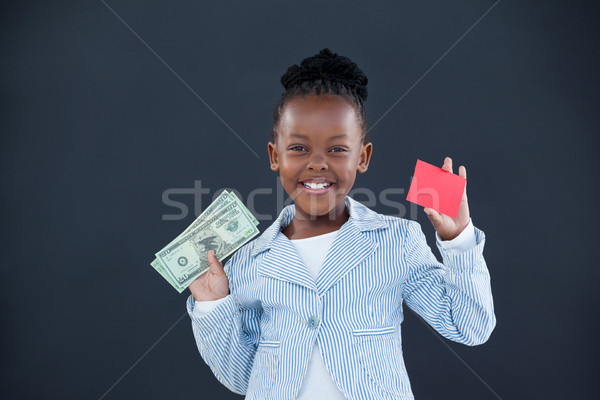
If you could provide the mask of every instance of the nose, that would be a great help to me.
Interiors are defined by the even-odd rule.
[[[323,171],[327,170],[327,164],[325,160],[321,155],[315,154],[310,158],[308,165],[308,168],[315,171]]]

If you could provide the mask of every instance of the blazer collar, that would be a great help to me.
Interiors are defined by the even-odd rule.
[[[346,196],[345,203],[350,215],[349,219],[345,224],[355,225],[358,230],[363,231],[374,230],[380,228],[387,227],[387,223],[383,220],[379,214],[349,196]],[[277,219],[257,238],[251,254],[254,256],[270,248],[278,234],[292,221],[295,215],[295,205],[292,204],[285,207],[280,213]]]

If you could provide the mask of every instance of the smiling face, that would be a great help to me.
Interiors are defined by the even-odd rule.
[[[305,219],[326,218],[333,219],[342,217],[345,209],[344,199],[353,186],[357,172],[366,173],[372,150],[372,143],[363,144],[361,126],[354,108],[349,102],[336,96],[309,95],[291,100],[286,104],[280,119],[275,143],[269,141],[268,148],[272,171],[279,171],[282,184],[288,195],[294,200],[297,216]]]

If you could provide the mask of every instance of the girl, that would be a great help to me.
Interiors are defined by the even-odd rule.
[[[278,171],[285,191],[294,200],[261,235],[238,250],[223,267],[212,251],[207,254],[211,269],[189,285],[191,292],[186,304],[199,352],[218,380],[231,390],[252,399],[414,399],[402,355],[400,325],[403,320],[403,302],[446,338],[471,346],[486,342],[496,324],[488,270],[482,254],[485,234],[471,224],[465,188],[458,216],[454,219],[428,208],[424,209],[435,228],[437,244],[443,258],[443,265],[433,255],[417,222],[377,213],[348,196],[358,172],[366,173],[373,147],[366,137],[366,118],[367,78],[354,62],[325,48],[316,55],[288,68],[280,80],[286,90],[275,110],[271,140],[268,144],[271,170]],[[442,168],[452,173],[452,160],[446,157]],[[458,174],[466,178],[466,168],[461,166]]]

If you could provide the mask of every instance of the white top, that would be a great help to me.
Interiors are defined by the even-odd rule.
[[[312,400],[319,399],[344,400],[345,398],[343,394],[335,384],[323,361],[319,346],[317,341],[314,341],[307,372],[297,398],[299,400]],[[315,282],[325,259],[327,253],[338,231],[332,232],[307,238],[290,240],[298,252],[308,269]]]
[[[345,398],[340,390],[333,381],[325,365],[317,342],[315,341],[309,363],[307,372],[304,378],[303,383],[296,400],[344,400]],[[322,265],[338,231],[337,231],[302,239],[289,240],[295,247],[314,280],[316,281]],[[436,240],[446,250],[454,252],[463,252],[475,246],[476,241],[473,223],[470,219],[469,225],[453,240],[442,241],[436,231]],[[195,302],[193,313],[196,317],[200,317],[210,312],[228,297],[227,296],[218,300]]]

